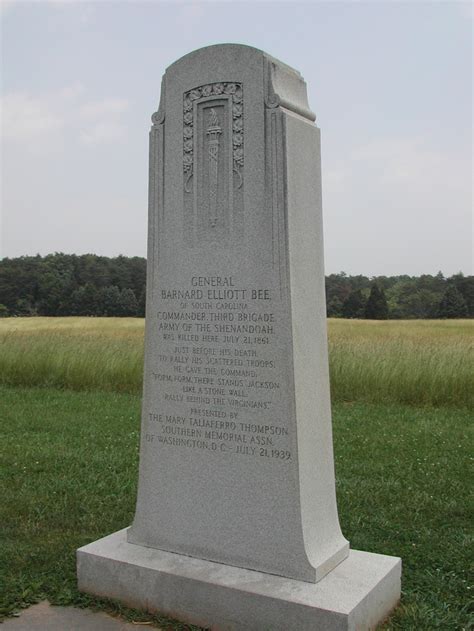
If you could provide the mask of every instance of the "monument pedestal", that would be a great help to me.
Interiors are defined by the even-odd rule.
[[[128,543],[125,529],[78,549],[77,553],[79,590],[100,596],[119,600],[128,606],[164,614],[214,630],[239,631],[290,630],[332,631],[375,629],[397,603],[400,595],[401,560],[395,557],[352,550],[347,558],[316,584],[240,568]]]

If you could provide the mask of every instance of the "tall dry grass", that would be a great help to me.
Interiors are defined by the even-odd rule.
[[[414,404],[469,406],[473,404],[474,382],[474,371],[472,352],[474,320],[430,320],[384,321],[346,320],[333,319],[329,321],[329,350],[332,398],[336,401],[396,402]]]
[[[49,386],[77,390],[98,390],[140,393],[142,382],[144,335],[144,321],[136,318],[92,318],[82,317],[42,318],[10,318],[0,320],[0,382],[7,385],[38,386]]]
[[[473,386],[472,337],[474,322],[467,320],[443,321],[360,321],[329,320],[329,345],[332,399],[338,401],[399,402],[414,404],[468,406],[473,404]],[[144,320],[130,318],[71,318],[9,318],[0,320],[0,383],[15,386],[51,386],[76,390],[98,390],[140,393],[142,381]]]

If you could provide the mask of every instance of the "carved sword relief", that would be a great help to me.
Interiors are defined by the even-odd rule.
[[[243,98],[242,84],[233,82],[217,82],[193,88],[183,94],[183,152],[184,228],[185,242],[192,247],[198,244],[211,241],[225,243],[231,235],[238,238],[243,232],[243,185],[244,139]]]
[[[219,137],[222,132],[217,115],[216,110],[211,107],[209,115],[209,124],[206,132],[208,137],[209,177],[209,205],[210,223],[211,227],[215,227],[217,222],[217,198],[218,176]]]

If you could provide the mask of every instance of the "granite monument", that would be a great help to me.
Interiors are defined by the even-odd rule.
[[[247,46],[226,44],[196,50],[170,66],[163,77],[159,110],[153,115],[150,135],[149,218],[145,360],[138,499],[132,526],[78,550],[79,589],[216,629],[331,629],[372,628],[397,603],[400,592],[400,559],[351,550],[340,530],[336,503],[331,424],[324,283],[321,202],[320,135],[307,101],[306,85],[298,72],[259,50]]]

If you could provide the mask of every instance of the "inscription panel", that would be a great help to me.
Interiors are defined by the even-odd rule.
[[[159,292],[158,309],[152,316],[160,351],[153,362],[150,378],[155,387],[154,405],[147,410],[146,442],[172,449],[193,449],[224,455],[228,458],[244,457],[282,462],[291,462],[293,437],[285,413],[284,395],[286,391],[285,374],[278,338],[283,336],[280,299],[272,287],[244,286],[236,276],[189,276],[187,287],[161,286]]]

